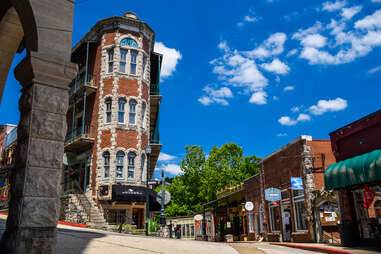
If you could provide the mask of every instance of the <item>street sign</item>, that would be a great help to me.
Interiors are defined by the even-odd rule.
[[[277,201],[281,200],[281,194],[280,189],[274,188],[269,188],[265,189],[265,200],[270,201],[270,202]]]
[[[171,199],[171,196],[169,192],[164,190],[164,203],[165,205],[169,203]],[[156,199],[156,200],[160,205],[161,203],[162,191],[161,191],[159,192],[158,193]]]
[[[249,201],[245,203],[245,209],[248,211],[252,211],[254,207],[253,203],[250,201]]]
[[[291,189],[294,190],[303,190],[303,182],[302,177],[291,177]]]

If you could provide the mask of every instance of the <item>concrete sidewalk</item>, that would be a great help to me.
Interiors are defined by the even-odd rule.
[[[348,248],[350,247],[333,246],[328,244],[306,243],[285,243],[274,242],[270,243],[273,245],[284,246],[294,248],[301,249],[318,252],[322,253],[339,254],[354,254],[352,253],[359,254],[380,254],[381,252],[381,248],[379,249],[372,248],[368,247],[356,247]]]

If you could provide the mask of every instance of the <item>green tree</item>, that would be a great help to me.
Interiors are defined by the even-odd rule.
[[[245,179],[259,172],[258,167],[259,158],[255,156],[244,157],[242,148],[234,143],[223,144],[220,148],[215,146],[211,150],[207,159],[201,146],[186,146],[186,155],[181,164],[181,168],[184,173],[173,178],[172,184],[169,188],[171,195],[171,202],[166,208],[166,212],[167,216],[174,216],[189,215],[202,210],[202,204],[216,199],[216,191],[229,184],[235,185],[241,183]]]

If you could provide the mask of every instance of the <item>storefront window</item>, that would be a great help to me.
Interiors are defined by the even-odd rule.
[[[296,231],[304,231],[308,230],[307,221],[307,215],[305,206],[304,195],[304,191],[302,190],[293,190],[294,211],[295,219]]]
[[[251,213],[248,214],[249,222],[249,233],[254,233],[253,222],[253,214]]]
[[[116,224],[125,223],[126,215],[126,210],[106,210],[105,216],[108,224]]]
[[[280,230],[280,219],[279,206],[277,205],[270,205],[269,210],[270,217],[270,221],[271,231],[274,232],[279,232]]]

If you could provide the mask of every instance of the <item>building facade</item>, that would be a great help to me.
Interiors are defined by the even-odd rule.
[[[334,243],[339,241],[337,225],[338,217],[338,207],[334,194],[323,195],[324,183],[323,175],[326,168],[335,161],[330,145],[330,140],[313,139],[309,136],[302,136],[262,159],[259,164],[260,173],[245,180],[246,202],[251,201],[254,205],[253,211],[248,214],[248,223],[254,225],[249,225],[249,239],[259,239],[263,238],[268,241],[313,242],[330,242]],[[268,199],[266,194],[271,188],[276,189],[278,198],[274,202]],[[303,184],[297,190],[292,187],[291,178],[300,178]]]
[[[68,128],[65,143],[65,152],[62,187],[63,199],[61,213],[67,221],[72,219],[69,215],[77,210],[73,209],[76,203],[83,207],[90,207],[85,210],[85,220],[91,221],[90,214],[100,223],[103,217],[108,224],[118,224],[122,222],[135,225],[139,229],[144,227],[146,200],[145,188],[147,179],[151,179],[161,147],[159,136],[159,108],[161,100],[159,85],[162,56],[154,52],[155,32],[134,13],[128,12],[120,17],[113,17],[100,20],[90,30],[72,49],[72,61],[79,65],[79,74],[72,82],[69,93],[69,107],[67,115]],[[150,190],[151,209],[155,209],[154,193]],[[77,195],[78,202],[72,202],[70,195]]]
[[[330,166],[325,173],[325,186],[327,190],[335,190],[339,192],[340,208],[342,215],[340,230],[342,240],[344,246],[362,245],[380,245],[381,235],[381,110],[373,113],[330,133],[333,152],[338,162]]]

